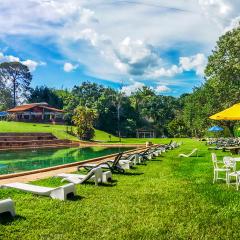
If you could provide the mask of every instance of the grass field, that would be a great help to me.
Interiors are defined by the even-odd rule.
[[[39,239],[130,239],[239,239],[240,194],[232,185],[229,189],[223,181],[212,185],[213,172],[210,153],[204,143],[184,138],[183,144],[180,148],[170,151],[155,159],[148,162],[146,166],[138,166],[134,169],[130,170],[124,175],[113,175],[115,182],[107,185],[97,187],[92,184],[85,184],[77,187],[77,198],[64,202],[7,189],[0,190],[0,199],[11,197],[15,202],[18,216],[12,220],[1,220],[0,229],[0,239]],[[61,185],[60,179],[52,179],[38,180],[34,183],[46,186],[57,186]],[[178,157],[178,153],[188,153],[196,146],[199,150],[199,157],[183,158]],[[218,150],[217,155],[222,156],[222,152]]]
[[[73,136],[66,133],[67,127],[64,125],[41,124],[36,123],[32,123],[14,122],[0,121],[0,132],[47,132],[53,133],[57,138],[62,139],[78,140],[77,138]],[[103,141],[109,141],[109,134],[103,131],[97,130],[95,130],[95,135],[96,135],[94,140]],[[117,140],[119,139],[112,135],[111,136],[112,141],[119,141]]]
[[[73,136],[66,133],[67,126],[63,125],[42,124],[30,123],[14,122],[0,121],[0,132],[48,132],[52,133],[57,137],[60,139],[78,140],[77,138]],[[94,141],[97,141],[111,144],[115,143],[119,143],[119,138],[100,130],[95,129],[95,134]],[[136,143],[136,139],[134,138],[121,138],[121,143],[127,144]],[[138,139],[138,143],[144,143],[147,141],[151,141],[155,143],[159,143],[159,139]],[[111,141],[108,140],[110,140],[109,136],[111,136]]]

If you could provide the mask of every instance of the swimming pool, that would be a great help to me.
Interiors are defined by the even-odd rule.
[[[126,147],[122,148],[116,147],[88,147],[84,148],[76,148],[38,149],[16,150],[0,151],[0,175],[5,174],[14,173],[33,170],[39,169],[56,166],[64,164],[76,162],[89,159],[103,156],[115,153],[132,149],[134,149],[130,147]]]

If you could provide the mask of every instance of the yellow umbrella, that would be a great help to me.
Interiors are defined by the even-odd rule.
[[[240,103],[239,103],[237,104],[236,104],[231,107],[224,110],[209,117],[210,119],[215,120],[240,120]]]

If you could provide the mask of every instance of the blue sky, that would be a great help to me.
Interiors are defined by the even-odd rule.
[[[43,85],[58,88],[70,88],[87,80],[120,89],[128,94],[145,85],[151,87],[159,94],[178,96],[183,93],[192,91],[193,87],[201,84],[204,80],[204,68],[207,62],[207,58],[214,47],[219,36],[228,30],[234,28],[239,20],[240,5],[237,0],[169,0],[94,0],[88,1],[80,0],[1,0],[0,11],[0,61],[19,61],[29,66],[33,76],[32,86]]]

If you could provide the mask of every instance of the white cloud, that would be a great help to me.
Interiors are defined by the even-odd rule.
[[[148,76],[153,78],[166,77],[173,77],[184,72],[185,71],[195,71],[197,75],[202,76],[204,75],[204,70],[207,63],[207,59],[205,55],[201,53],[198,53],[198,54],[187,57],[180,57],[179,60],[179,65],[173,65],[169,68],[160,67],[160,68],[152,70],[148,73]]]
[[[232,10],[231,6],[227,1],[223,0],[199,0],[199,3],[202,8],[209,14],[213,15],[217,14],[215,15],[225,16],[229,14]]]
[[[157,69],[149,73],[149,76],[154,78],[165,77],[173,77],[178,74],[181,73],[182,73],[182,68],[177,66],[178,65],[174,65],[168,69],[162,67],[159,69]]]
[[[224,29],[224,33],[225,32],[229,31],[238,27],[240,27],[240,16],[237,17],[231,20],[231,23]]]
[[[123,41],[121,41],[118,47],[115,51],[117,59],[117,63],[116,61],[115,64],[120,70],[128,71],[129,74],[134,75],[143,75],[147,70],[147,69],[157,65],[159,63],[160,59],[156,54],[151,48],[151,47],[146,44],[141,40],[137,40],[133,41],[130,37],[126,37]]]
[[[146,85],[140,82],[134,82],[133,84],[126,86],[122,87],[121,92],[125,93],[128,97],[129,96],[133,93],[134,93],[138,90],[142,88],[142,87]]]
[[[198,0],[200,6],[204,14],[210,19],[217,24],[222,28],[222,30],[226,28],[231,26],[231,22],[236,18],[239,17],[240,8],[239,1],[240,0]]]
[[[71,72],[79,67],[77,66],[79,65],[74,65],[68,62],[66,62],[63,67],[64,71],[67,72]]]
[[[207,59],[204,54],[200,53],[197,54],[189,57],[180,57],[179,61],[180,65],[181,68],[186,71],[194,70],[198,76],[199,74],[200,76],[204,74],[204,70],[207,63]]]
[[[26,65],[29,69],[31,72],[35,71],[37,67],[39,64],[38,62],[31,60],[27,59],[29,60],[22,61],[22,64]]]
[[[197,75],[203,74],[205,59],[204,55],[208,55],[213,48],[217,39],[222,33],[224,29],[231,29],[239,18],[240,7],[239,0],[198,0],[194,1],[178,0],[162,0],[157,3],[149,0],[133,1],[121,1],[117,4],[113,1],[94,0],[90,1],[84,0],[1,0],[0,11],[0,36],[4,38],[6,36],[17,36],[33,38],[36,42],[39,40],[47,45],[49,40],[55,46],[65,58],[84,65],[88,75],[113,81],[129,78],[133,76],[137,83],[151,77],[154,81],[159,78],[172,78],[186,71],[195,71]],[[168,59],[161,51],[178,50],[181,57],[177,63]],[[38,66],[29,59],[27,63],[33,70]],[[199,51],[202,55],[194,54]],[[8,56],[13,59],[18,57]]]
[[[98,20],[95,16],[95,12],[89,9],[85,8],[84,7],[81,11],[80,16],[80,22],[86,24],[93,22],[98,22]]]
[[[19,57],[14,56],[10,55],[4,55],[1,51],[0,54],[0,62],[19,62],[27,66],[31,72],[35,71],[38,66],[42,66],[47,64],[43,62],[37,62],[33,60],[28,59],[26,60],[21,61]]]
[[[164,93],[169,92],[172,90],[170,88],[164,85],[158,85],[155,89],[156,92],[159,93]]]
[[[82,30],[77,36],[77,40],[82,39],[89,41],[93,46],[97,46],[96,45],[98,41],[98,35],[96,31],[90,28],[89,28]]]

